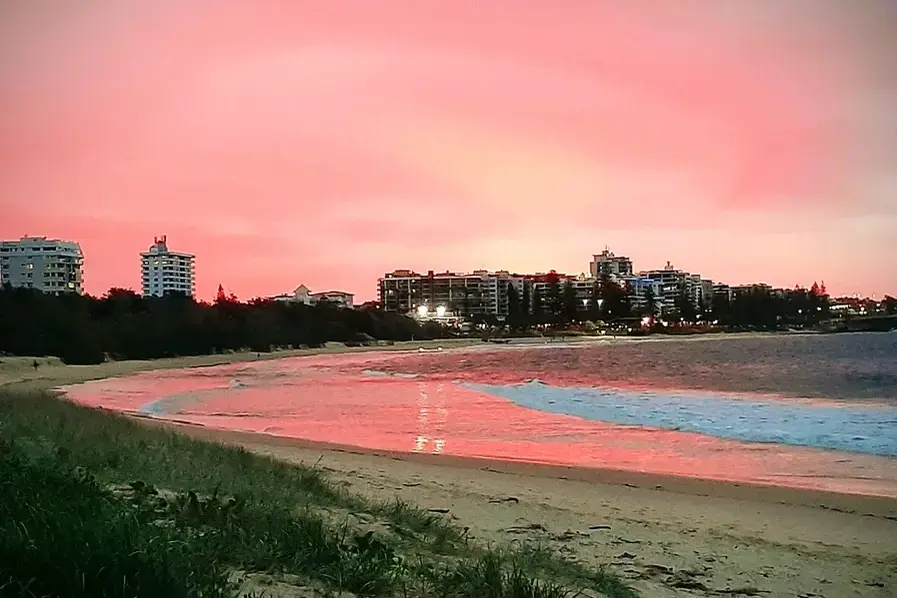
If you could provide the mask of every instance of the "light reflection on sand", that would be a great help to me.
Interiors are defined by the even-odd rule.
[[[897,497],[897,459],[770,444],[746,443],[687,432],[616,425],[560,414],[532,410],[441,377],[377,375],[387,362],[396,368],[407,355],[366,353],[306,357],[190,369],[146,372],[127,377],[90,382],[64,388],[69,397],[80,403],[225,429],[263,433],[366,448],[629,470],[642,472],[772,484]]]

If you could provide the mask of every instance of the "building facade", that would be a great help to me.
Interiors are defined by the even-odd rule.
[[[655,281],[654,294],[659,304],[659,313],[664,316],[677,314],[679,310],[677,306],[680,296],[684,294],[693,307],[699,312],[704,305],[704,294],[709,285],[712,289],[712,281],[706,281],[698,274],[692,274],[675,268],[668,262],[663,269],[640,272],[638,276]]]
[[[539,273],[526,277],[526,282],[531,288],[531,299],[538,295],[544,303],[549,300],[553,291],[552,288],[556,285],[559,292],[563,294],[565,286],[569,284],[572,288],[578,311],[586,311],[590,306],[595,290],[596,279],[584,274],[576,276],[551,271],[547,273]],[[528,308],[532,311],[533,307],[531,304]]]
[[[341,308],[354,309],[354,294],[348,292],[336,290],[330,290],[310,293],[312,304],[316,304],[327,303]]]
[[[170,251],[167,245],[167,236],[154,238],[153,245],[149,247],[148,251],[141,253],[142,293],[144,297],[153,296],[157,297],[175,293],[180,293],[191,297],[195,295],[195,256],[192,254]]]
[[[424,275],[410,270],[396,270],[383,276],[378,283],[378,301],[385,311],[412,314],[424,308],[428,311],[441,309],[448,313],[465,316],[507,316],[509,302],[508,291],[509,285],[514,287],[520,297],[527,282],[527,277],[503,271],[491,272],[480,270],[471,273],[437,272],[431,271]]]
[[[692,315],[699,319],[704,316],[719,288],[712,280],[675,268],[668,261],[665,268],[634,273],[631,258],[615,255],[608,248],[601,253],[593,255],[589,274],[569,275],[553,271],[534,274],[513,274],[506,271],[475,271],[470,273],[436,272],[421,274],[411,270],[395,270],[379,279],[377,304],[382,310],[412,315],[420,313],[431,314],[438,310],[444,314],[463,317],[496,316],[500,319],[509,313],[508,289],[513,288],[519,300],[529,299],[528,312],[535,313],[534,299],[539,296],[542,309],[549,308],[557,309],[559,300],[568,301],[570,296],[564,291],[568,284],[572,288],[578,311],[586,313],[601,305],[600,282],[605,275],[625,290],[632,314],[646,313],[649,294],[654,296],[653,314],[661,316],[680,316],[687,307],[681,302],[685,297],[694,309]]]
[[[641,314],[647,309],[647,301],[649,290],[655,299],[655,304],[654,308],[656,313],[658,307],[662,291],[661,283],[648,277],[639,275],[631,275],[623,279],[622,283],[627,291],[627,296],[633,313]]]
[[[602,253],[593,255],[593,259],[590,263],[590,273],[592,278],[599,278],[603,275],[607,275],[615,280],[620,281],[629,276],[633,275],[633,264],[630,258],[623,256],[615,256],[609,249],[605,249]]]
[[[270,300],[291,303],[300,303],[306,305],[314,305],[326,302],[336,306],[350,309],[354,308],[354,294],[348,292],[335,290],[331,291],[313,292],[305,285],[301,284],[290,293],[285,293],[269,297]]]
[[[83,253],[78,243],[64,240],[25,236],[17,241],[0,241],[0,284],[8,284],[14,287],[33,288],[45,293],[59,294],[66,293],[83,293]]]

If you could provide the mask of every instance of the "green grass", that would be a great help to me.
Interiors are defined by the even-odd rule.
[[[19,393],[0,389],[0,596],[215,597],[237,595],[234,572],[297,576],[322,591],[347,591],[360,596],[423,596],[487,598],[558,598],[588,588],[612,598],[631,598],[637,595],[614,576],[567,561],[544,549],[529,546],[489,548],[477,545],[446,518],[399,500],[377,502],[352,494],[314,467],[289,465],[242,449],[194,439],[111,413],[85,408],[43,393]],[[354,524],[350,513],[381,525],[377,533]]]

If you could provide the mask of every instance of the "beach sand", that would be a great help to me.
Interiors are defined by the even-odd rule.
[[[443,339],[432,341],[418,341],[398,342],[393,345],[349,348],[341,343],[328,343],[324,348],[287,350],[267,353],[243,352],[146,360],[114,361],[93,365],[65,365],[57,357],[32,357],[0,356],[0,387],[7,385],[22,390],[43,390],[98,379],[122,376],[144,371],[212,366],[233,363],[258,361],[317,354],[342,353],[349,351],[411,351],[420,347],[429,348],[443,347],[447,349],[483,343],[477,340],[465,339]],[[38,364],[37,370],[32,366],[36,360]]]
[[[480,542],[537,541],[573,558],[607,566],[628,579],[646,597],[698,596],[867,597],[892,598],[897,595],[897,501],[891,499],[640,474],[460,458],[442,455],[407,454],[314,444],[293,439],[176,425],[177,429],[189,435],[241,446],[288,462],[315,464],[357,493],[382,498],[396,497],[445,512]],[[36,373],[31,366],[32,358],[0,358],[0,383],[20,388],[49,388],[81,381],[167,367],[192,367],[258,359],[255,353],[139,362],[125,362],[88,366],[67,366],[43,359]],[[304,354],[296,351],[262,356],[268,358]],[[425,343],[412,343],[394,348],[415,348]],[[173,425],[146,419],[148,425]]]

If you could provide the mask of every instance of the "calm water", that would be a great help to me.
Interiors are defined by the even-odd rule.
[[[437,353],[373,353],[318,356],[139,374],[131,377],[98,381],[65,389],[78,402],[212,426],[384,449],[613,468],[897,496],[897,334],[858,334],[854,335],[698,339],[507,347],[487,345]]]

